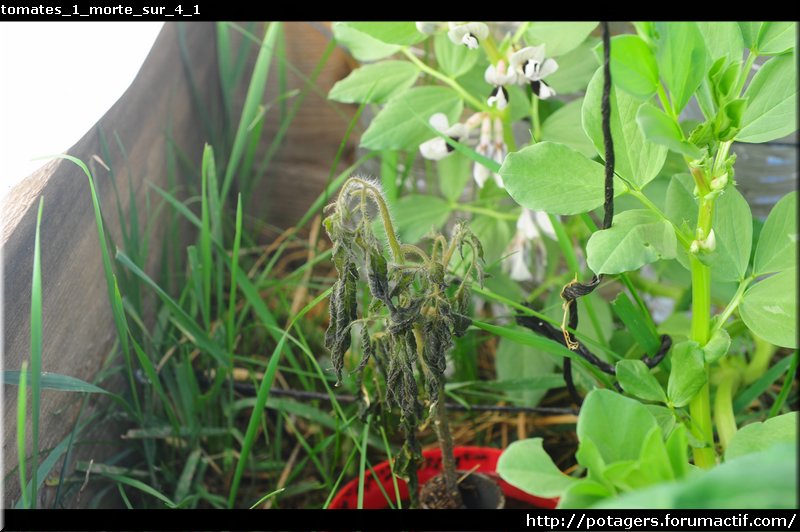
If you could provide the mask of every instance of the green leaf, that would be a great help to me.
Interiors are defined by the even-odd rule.
[[[662,437],[662,433],[659,427],[657,426],[651,429],[646,438],[641,450],[636,474],[629,479],[630,484],[636,488],[667,481],[674,480],[675,477],[669,455]]]
[[[578,481],[561,472],[543,448],[541,437],[517,441],[509,445],[501,455],[497,463],[497,472],[503,480],[523,491],[542,497],[557,497],[568,487]]]
[[[769,450],[740,457],[720,465],[709,471],[686,476],[681,482],[659,484],[649,488],[634,491],[615,498],[601,501],[592,508],[605,508],[688,509],[773,508],[796,509],[798,478],[792,473],[797,467],[796,445],[783,444],[774,446]]]
[[[681,407],[687,405],[700,389],[705,385],[707,378],[702,350],[695,341],[686,341],[677,344],[673,347],[671,357],[672,367],[668,381],[667,394],[672,407]]]
[[[611,131],[614,148],[616,173],[640,188],[644,186],[657,176],[663,166],[667,153],[667,148],[647,140],[637,124],[636,117],[638,109],[642,104],[640,100],[624,92],[612,88],[610,97],[611,113]],[[598,69],[588,86],[584,100],[582,118],[584,130],[594,144],[600,157],[604,158],[605,153],[602,130],[601,103],[603,84],[602,69]]]
[[[574,49],[584,41],[597,26],[598,22],[532,22],[525,34],[525,42],[530,45],[538,45],[544,43],[546,46],[545,51],[547,57],[557,57]]]
[[[749,205],[739,191],[734,187],[729,187],[716,201],[713,218],[713,225],[716,243],[716,250],[708,254],[700,254],[699,259],[711,267],[714,279],[721,281],[739,281],[744,278],[749,261],[752,243],[752,217]]]
[[[446,32],[436,34],[434,41],[434,47],[436,60],[441,70],[450,77],[456,78],[468,72],[476,63],[480,56],[480,51],[472,49],[462,45],[455,45],[448,36]]]
[[[757,42],[759,31],[763,23],[761,22],[737,22],[742,35],[744,46],[752,50]]]
[[[399,50],[400,46],[387,44],[363,32],[356,29],[347,23],[339,22],[335,22],[332,26],[335,39],[339,43],[345,45],[356,60],[368,62],[373,61],[387,57],[393,54]]]
[[[496,353],[495,365],[498,381],[506,381],[522,379],[531,379],[552,373],[555,367],[552,356],[531,347],[520,345],[506,338],[501,338]],[[542,397],[547,393],[547,389],[530,390],[507,392],[509,399],[516,404],[527,406],[537,406]]]
[[[651,373],[649,368],[640,360],[619,360],[616,365],[616,374],[621,386],[626,392],[639,398],[650,401],[666,403],[667,399],[662,387]]]
[[[737,431],[731,440],[725,452],[725,461],[734,459],[740,456],[765,450],[778,443],[786,443],[797,445],[798,412],[792,412],[760,422],[752,423],[743,427]]]
[[[331,88],[328,97],[333,100],[346,103],[385,103],[389,98],[406,90],[414,84],[419,74],[418,68],[410,62],[404,61],[384,61],[379,63],[363,66],[352,71],[346,78],[339,81]]]
[[[447,202],[435,196],[411,194],[400,199],[395,205],[393,212],[396,228],[401,241],[407,243],[416,243],[426,234],[433,229],[439,230],[450,214],[450,208]]]
[[[757,276],[786,269],[796,265],[796,255],[798,238],[797,221],[797,191],[792,191],[779,200],[772,209],[760,233],[754,259],[753,273]]]
[[[645,41],[636,35],[622,35],[611,38],[611,72],[614,85],[633,96],[642,99],[646,99],[656,93],[659,81],[657,64],[654,53]]]
[[[414,150],[423,142],[433,137],[427,123],[428,119],[437,112],[444,112],[451,124],[457,121],[462,111],[462,102],[459,96],[449,88],[437,86],[425,86],[412,88],[390,100],[382,110],[378,113],[362,136],[361,145],[366,148],[374,150],[393,149]]]
[[[664,406],[652,404],[644,404],[650,414],[654,417],[662,432],[662,436],[666,438],[673,433],[676,423],[675,415],[672,410]]]
[[[797,267],[792,267],[760,281],[751,286],[745,293],[739,310],[742,319],[749,329],[767,341],[781,347],[797,348],[796,330],[797,316],[797,298],[796,283]]]
[[[487,265],[497,261],[505,255],[513,234],[511,225],[509,221],[486,215],[476,215],[470,223],[470,228],[482,243],[484,250],[484,257]]]
[[[665,206],[665,214],[684,234],[693,237],[697,223],[698,206],[694,193],[694,180],[689,174],[681,173],[673,176],[668,185]],[[678,246],[676,259],[686,270],[690,269],[688,253],[684,247]]]
[[[584,99],[580,98],[568,103],[556,111],[546,119],[542,125],[542,140],[561,143],[579,152],[588,158],[594,157],[596,153],[594,146],[581,127],[581,111]]]
[[[598,41],[591,37],[579,46],[558,59],[559,69],[547,78],[547,83],[553,87],[559,94],[566,94],[584,90],[597,69],[598,65],[593,49]]]
[[[663,111],[648,103],[644,103],[639,108],[636,115],[636,121],[645,138],[651,142],[668,148],[676,152],[694,159],[700,159],[703,153],[699,148],[685,140],[679,124]]]
[[[742,120],[742,128],[735,139],[741,142],[759,143],[777,139],[792,133],[797,129],[797,67],[795,54],[785,54],[774,57],[762,65],[748,86],[744,95],[749,101]]]
[[[547,142],[541,142],[508,154],[499,172],[504,181],[506,190],[517,203],[532,210],[542,210],[551,214],[578,214],[593,210],[604,203],[604,169],[602,165],[588,159],[576,151],[562,144]],[[615,196],[621,191],[621,183],[615,179]]]
[[[646,408],[639,402],[607,389],[594,389],[586,397],[582,406],[576,430],[580,442],[591,440],[597,447],[605,463],[610,464],[617,461],[638,459],[641,447],[647,435],[653,427],[657,427],[656,421]],[[613,427],[624,427],[624,430],[609,430]]]
[[[614,325],[612,313],[609,303],[601,296],[596,291],[581,298],[581,302],[578,306],[579,322],[577,333],[583,335],[587,338],[607,345],[614,331]],[[558,312],[553,312],[552,317],[559,320],[564,315]]]
[[[655,355],[660,346],[661,341],[653,325],[652,320],[645,316],[640,308],[633,303],[626,292],[620,292],[611,304],[615,314],[619,317],[627,329],[627,333],[631,336],[648,355]]]
[[[660,260],[675,258],[677,249],[677,239],[672,225],[667,221],[660,218],[654,213],[645,209],[627,210],[615,216],[611,228],[593,233],[587,244],[587,265],[597,274],[614,274],[635,270],[646,264]]]
[[[679,228],[686,233],[693,234],[697,223],[697,216],[698,208],[697,201],[693,193],[694,187],[694,181],[690,174],[686,173],[675,174],[670,180],[667,190],[665,206],[666,214],[671,221]]]
[[[387,44],[404,45],[412,45],[424,40],[427,36],[418,31],[414,22],[348,22],[347,25],[382,42]]]
[[[739,61],[742,59],[744,44],[741,30],[738,24],[730,21],[722,22],[696,22],[697,25],[703,37],[707,50],[711,60],[715,60],[721,57],[726,57],[730,60]]]
[[[41,372],[41,388],[69,392],[74,392],[97,393],[108,394],[109,392],[99,387],[77,378],[61,374],[46,372]],[[16,370],[6,370],[2,371],[3,383],[6,385],[19,385],[20,379],[20,371]],[[30,383],[31,377],[29,372],[26,380]]]
[[[666,448],[669,459],[675,478],[678,479],[685,477],[689,472],[688,445],[686,426],[680,423],[670,434],[665,443]]]
[[[726,329],[722,328],[716,330],[707,343],[702,348],[704,354],[704,358],[707,364],[711,364],[717,361],[728,352],[731,342],[730,336]]]
[[[758,34],[757,50],[760,55],[772,55],[782,53],[792,48],[795,44],[797,40],[797,22],[764,22],[761,27]]]
[[[671,103],[675,114],[680,113],[702,81],[706,71],[707,54],[703,37],[697,26],[694,22],[657,22],[656,27],[658,36],[656,56],[660,75],[669,90]]]
[[[587,508],[595,503],[612,496],[613,494],[610,488],[598,482],[590,480],[584,479],[570,485],[559,498],[558,509],[570,509]]]

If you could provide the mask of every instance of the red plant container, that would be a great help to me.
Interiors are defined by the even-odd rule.
[[[547,499],[534,496],[518,489],[499,478],[496,472],[496,464],[503,450],[493,448],[473,446],[460,446],[454,450],[457,469],[461,471],[474,471],[486,474],[498,483],[507,500],[511,499],[540,508],[551,509],[556,507],[558,498]],[[364,480],[363,509],[385,509],[389,506],[379,484],[394,501],[395,493],[389,462],[384,461],[374,467],[374,474],[368,471]],[[441,448],[423,451],[423,464],[418,471],[419,482],[421,486],[442,470]],[[347,483],[336,495],[329,506],[330,509],[357,509],[358,485],[358,477]],[[408,488],[404,480],[397,479],[401,499],[408,500]]]

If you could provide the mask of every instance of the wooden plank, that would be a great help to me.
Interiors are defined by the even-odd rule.
[[[3,321],[4,369],[18,369],[29,354],[30,287],[36,211],[39,197],[46,198],[42,228],[43,330],[43,370],[74,376],[91,382],[110,354],[116,335],[109,306],[87,178],[79,168],[69,161],[53,160],[13,189],[7,197],[0,240],[3,255],[4,309]],[[130,200],[126,190],[130,178],[138,206],[144,204],[149,181],[167,189],[167,138],[198,168],[204,143],[210,141],[203,119],[194,108],[189,74],[215,128],[221,127],[222,108],[219,85],[214,23],[166,24],[132,85],[94,127],[67,152],[88,163],[102,152],[100,138],[104,133],[111,155],[102,159],[113,168],[120,191],[122,211],[128,213]],[[267,216],[266,221],[285,226],[297,220],[321,190],[327,180],[331,162],[354,109],[343,105],[337,114],[330,103],[312,92],[301,109],[265,180],[275,182],[259,187],[254,215]],[[40,450],[49,450],[69,434],[78,416],[79,395],[44,390],[41,405]],[[330,38],[306,22],[286,24],[287,57],[308,77]],[[18,474],[9,475],[16,467],[16,387],[4,387],[4,470],[7,508],[19,497]],[[116,243],[122,239],[110,173],[94,160],[92,165],[108,233]],[[319,89],[324,96],[335,82],[349,73],[352,64],[344,52],[337,49],[319,79]],[[120,449],[108,444],[80,446],[71,460],[100,460]],[[162,233],[152,233],[147,269],[153,274],[159,262]],[[94,432],[97,437],[114,442],[123,428],[105,423]],[[273,62],[265,103],[277,97],[277,62]],[[277,131],[277,115],[269,115],[262,154]],[[302,88],[303,82],[295,75],[289,75],[289,88]],[[244,77],[236,112],[240,110],[250,71]],[[185,69],[181,57],[181,38],[191,70]],[[199,178],[184,171],[178,177],[185,183]],[[354,148],[350,144],[343,164],[350,164]],[[128,155],[126,160],[114,137],[118,136]],[[45,499],[53,496],[53,487],[41,491]],[[280,206],[268,213],[260,208],[267,204]],[[140,231],[144,231],[147,220],[140,219]],[[115,386],[122,390],[125,385],[120,379]],[[83,494],[81,507],[91,498]],[[106,398],[94,401],[107,407]],[[252,46],[251,67],[257,47]],[[72,80],[54,80],[55,85]]]
[[[10,192],[4,212],[2,240],[4,264],[4,368],[16,370],[29,355],[30,284],[36,209],[40,195],[46,200],[42,225],[43,333],[43,370],[66,374],[91,381],[107,358],[116,335],[108,301],[87,178],[79,168],[69,161],[54,159]],[[144,202],[148,180],[166,187],[166,131],[170,131],[178,146],[193,160],[199,160],[205,139],[189,95],[189,82],[181,66],[178,24],[166,24],[131,86],[102,118],[68,153],[88,163],[96,155],[102,155],[100,136],[103,132],[111,150],[108,164],[114,165],[118,182],[126,189],[131,178],[134,193],[140,205]],[[184,26],[187,49],[195,67],[192,74],[209,104],[217,100],[214,24],[197,23]],[[41,397],[40,450],[51,449],[68,435],[77,418],[80,402],[79,395],[44,390]],[[4,388],[4,476],[16,466],[16,387]],[[118,243],[121,237],[110,174],[98,164],[92,164],[109,234]],[[112,446],[81,446],[77,455],[88,459],[110,454]],[[20,493],[16,474],[5,482],[6,504],[10,506]],[[129,156],[127,166],[114,138],[118,136]],[[112,425],[103,426],[105,438],[113,441]],[[130,197],[122,193],[122,209],[127,213]],[[51,487],[40,492],[45,499],[54,495]],[[54,80],[54,86],[75,80]],[[151,267],[159,253],[153,253]]]

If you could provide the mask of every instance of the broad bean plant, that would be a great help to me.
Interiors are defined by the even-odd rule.
[[[796,411],[781,415],[797,364],[797,199],[795,191],[779,199],[764,221],[754,217],[736,182],[737,146],[778,140],[795,132],[797,91],[796,22],[643,22],[626,25],[630,33],[614,35],[605,51],[599,23],[355,22],[334,24],[334,35],[363,64],[331,89],[330,99],[369,107],[375,113],[360,139],[362,148],[380,152],[382,188],[401,240],[412,243],[460,218],[470,218],[470,228],[484,244],[488,288],[472,290],[475,296],[517,314],[521,326],[472,324],[502,337],[497,366],[520,368],[525,355],[550,372],[555,365],[566,366],[563,377],[581,408],[577,429],[580,478],[561,473],[536,438],[511,444],[500,461],[499,472],[506,480],[537,495],[561,497],[561,507],[601,505],[616,495],[669,481],[679,486],[657,492],[663,505],[673,504],[699,485],[724,486],[726,468],[753,472],[753,454],[775,444],[777,451],[760,455],[766,471],[788,455],[780,445],[795,442]],[[748,404],[783,375],[785,383],[770,410],[743,416]],[[576,287],[598,288],[609,297],[570,295]],[[452,273],[462,279],[471,264],[454,260]],[[611,86],[605,89],[604,56],[608,58]],[[697,481],[697,471],[712,470],[704,480]]]

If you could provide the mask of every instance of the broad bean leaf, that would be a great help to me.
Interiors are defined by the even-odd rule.
[[[611,113],[611,132],[613,140],[615,159],[615,172],[641,189],[657,176],[663,166],[667,153],[667,148],[647,140],[637,124],[636,117],[638,109],[642,104],[640,100],[624,92],[612,88],[610,97]],[[605,151],[602,130],[601,103],[603,84],[602,69],[598,69],[588,85],[582,111],[583,128],[594,144],[598,154],[603,158]]]
[[[741,317],[747,327],[760,337],[777,346],[792,348],[797,348],[797,267],[792,267],[757,282],[746,291],[739,308]]]
[[[587,263],[595,274],[614,274],[635,270],[646,264],[659,260],[676,258],[677,249],[677,239],[672,225],[667,221],[660,218],[653,212],[643,209],[625,211],[615,216],[614,221],[609,229],[598,231],[591,236],[587,245]]]

